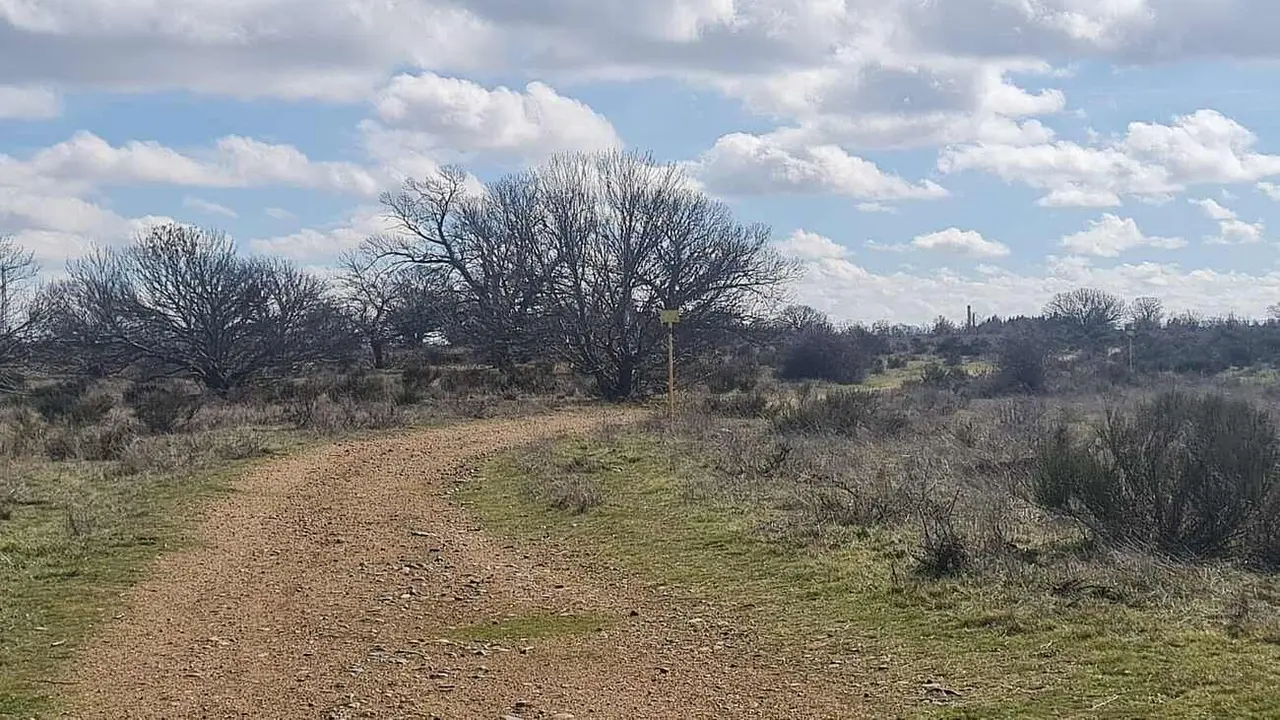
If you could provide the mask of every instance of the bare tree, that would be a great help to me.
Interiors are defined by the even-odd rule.
[[[827,314],[807,305],[791,305],[786,307],[779,313],[778,320],[782,327],[792,332],[799,332],[813,329],[828,330],[834,330],[834,326]]]
[[[1046,316],[1063,324],[1079,340],[1090,343],[1100,341],[1105,334],[1115,329],[1116,325],[1125,315],[1125,303],[1120,298],[1104,291],[1092,288],[1079,288],[1074,290],[1055,295],[1046,306],[1044,312]]]
[[[681,309],[682,348],[694,350],[699,336],[760,309],[759,301],[782,284],[794,269],[771,249],[767,227],[737,223],[727,208],[691,188],[678,166],[654,164],[649,157],[631,152],[561,155],[537,170],[538,194],[545,209],[548,239],[557,259],[549,294],[564,353],[576,369],[593,378],[600,393],[608,399],[623,400],[642,390],[660,361],[663,334],[656,311],[665,307]]]
[[[28,295],[39,270],[33,254],[18,245],[10,237],[0,237],[0,393],[14,391],[20,385],[22,367],[26,360],[30,347],[31,333],[35,319]]]
[[[426,180],[407,180],[399,193],[382,196],[397,233],[376,242],[381,254],[402,261],[445,269],[450,289],[460,303],[452,333],[457,339],[478,349],[488,361],[505,370],[539,350],[546,339],[541,324],[544,294],[556,262],[554,248],[544,245],[545,232],[536,183],[529,175],[513,175],[488,185],[481,194],[466,193],[467,176],[460,168],[448,167]]]
[[[86,343],[110,364],[134,364],[151,374],[191,377],[220,392],[268,372],[289,370],[305,363],[335,358],[343,334],[338,313],[326,300],[322,282],[281,260],[246,259],[238,255],[226,236],[178,224],[155,226],[126,249],[102,249],[69,265],[68,280],[49,294],[46,301],[54,311],[53,330],[67,333],[60,343]]]
[[[1158,297],[1144,296],[1135,299],[1128,307],[1128,315],[1135,329],[1142,330],[1149,330],[1158,329],[1163,325],[1164,317],[1164,306]]]
[[[412,346],[420,345],[428,334],[441,329],[445,303],[445,277],[441,268],[400,262],[382,252],[385,242],[373,239],[340,257],[340,272],[336,281],[341,305],[370,351],[375,368],[384,368],[387,363],[386,353],[390,346],[399,342]]]

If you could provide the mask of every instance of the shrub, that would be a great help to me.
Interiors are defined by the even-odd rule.
[[[823,380],[840,383],[858,383],[866,377],[875,357],[873,350],[857,331],[837,331],[827,328],[815,328],[801,332],[788,347],[779,374],[781,378],[791,380]]]
[[[594,477],[570,476],[551,483],[546,489],[547,501],[552,508],[580,515],[604,503],[604,490],[600,481]]]
[[[91,424],[101,421],[114,405],[112,398],[104,393],[88,393],[86,382],[79,380],[71,380],[58,382],[33,388],[28,395],[28,402],[48,423],[63,420],[78,425]]]
[[[135,416],[154,434],[171,434],[191,421],[202,405],[202,396],[199,390],[188,389],[177,384],[145,383],[130,387],[124,394],[123,400],[133,411]]]
[[[919,383],[927,387],[935,387],[955,392],[964,388],[970,381],[970,376],[964,368],[956,366],[945,366],[934,362],[925,366],[920,370]]]
[[[988,380],[987,389],[989,394],[996,395],[1017,393],[1036,394],[1043,393],[1047,385],[1047,359],[1048,351],[1045,343],[1037,337],[1021,336],[1008,339],[1001,348],[996,361],[997,370]]]
[[[712,395],[705,399],[705,409],[712,414],[724,417],[752,419],[766,417],[769,410],[769,399],[766,394],[760,391],[736,392],[726,394]]]
[[[794,406],[784,408],[775,419],[774,426],[777,431],[784,433],[829,433],[852,436],[867,430],[888,435],[897,433],[907,426],[907,417],[899,411],[884,407],[881,396],[875,392],[859,390],[836,390],[820,395],[807,387]]]
[[[1199,396],[1175,392],[1165,393],[1129,412],[1112,411],[1092,428],[1091,437],[1078,442],[1064,426],[1051,430],[1042,440],[1032,481],[1035,500],[1044,507],[1074,517],[1110,544],[1144,547],[1175,556],[1194,558],[1235,557],[1265,562],[1280,555],[1276,539],[1276,509],[1280,508],[1280,441],[1271,417],[1247,402],[1215,394]]]

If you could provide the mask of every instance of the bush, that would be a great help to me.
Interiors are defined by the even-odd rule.
[[[28,402],[48,423],[63,420],[78,425],[92,424],[101,421],[114,406],[114,402],[110,396],[102,393],[87,393],[87,384],[80,380],[58,382],[33,388],[28,395]]]
[[[849,330],[837,331],[827,328],[815,328],[801,332],[787,349],[779,375],[782,379],[795,380],[820,380],[850,384],[861,382],[866,376],[873,363],[875,356],[873,349],[858,332]]]
[[[968,384],[971,378],[967,371],[962,367],[941,365],[935,362],[927,365],[920,371],[919,383],[926,387],[940,388],[954,392],[960,391]]]
[[[123,395],[124,402],[133,410],[135,416],[154,434],[171,434],[191,421],[202,405],[202,396],[199,390],[187,389],[177,384],[145,383],[130,387]]]
[[[774,426],[777,431],[784,433],[828,433],[851,436],[867,431],[889,435],[897,433],[907,426],[907,418],[902,412],[884,407],[881,396],[875,392],[859,390],[837,390],[820,395],[807,387],[795,405],[786,408],[775,418]]]
[[[724,417],[752,419],[766,417],[769,410],[769,397],[763,392],[758,390],[750,392],[737,392],[708,396],[705,401],[705,409],[712,414]]]
[[[989,394],[996,395],[1020,393],[1037,394],[1044,392],[1047,386],[1047,363],[1048,349],[1043,341],[1035,337],[1024,336],[1007,339],[1001,349],[996,360],[997,371],[988,379],[987,390]]]
[[[1109,544],[1141,547],[1180,557],[1195,558],[1231,557],[1271,563],[1279,556],[1276,510],[1280,508],[1280,440],[1270,416],[1245,401],[1214,394],[1199,396],[1170,391],[1127,412],[1109,412],[1084,442],[1074,440],[1066,427],[1059,426],[1043,437],[1032,482],[1035,499],[1040,505],[1077,519]]]
[[[600,480],[591,477],[571,476],[551,483],[546,492],[548,504],[555,509],[579,515],[604,503],[604,490]]]

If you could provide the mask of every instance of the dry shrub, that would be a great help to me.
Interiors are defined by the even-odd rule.
[[[128,476],[150,473],[168,473],[191,470],[268,455],[273,451],[265,435],[251,429],[243,429],[237,431],[145,437],[132,444],[120,457],[114,471],[117,475]]]
[[[124,402],[133,410],[134,414],[147,428],[150,432],[157,434],[169,434],[187,426],[203,403],[203,397],[200,389],[192,384],[176,382],[152,382],[131,386],[123,395]]]
[[[46,456],[55,461],[76,459],[94,461],[106,461],[119,459],[137,439],[145,433],[145,427],[127,411],[121,408],[113,408],[99,423],[82,427],[71,425],[52,426],[45,438],[44,448]]]
[[[552,508],[578,515],[582,514],[604,503],[604,486],[597,478],[580,475],[573,475],[554,480],[545,488],[545,500]]]
[[[805,386],[795,404],[784,407],[774,419],[774,429],[781,433],[822,434],[853,436],[868,432],[885,436],[897,434],[908,427],[908,417],[899,410],[886,405],[882,396],[876,392],[857,390],[832,390],[821,394],[809,386]]]
[[[75,425],[86,425],[100,422],[114,406],[115,402],[111,395],[100,390],[90,390],[88,383],[83,380],[69,380],[50,383],[32,388],[26,395],[26,402],[33,408],[49,423],[64,422]]]
[[[23,406],[0,407],[0,458],[8,458],[15,459],[43,454],[48,426],[34,409]]]
[[[325,434],[336,434],[353,430],[376,429],[385,429],[404,425],[407,419],[402,410],[389,400],[366,403],[361,403],[351,398],[331,399],[326,393],[298,398],[285,410],[286,417],[299,428]]]
[[[771,405],[769,396],[758,389],[749,391],[709,395],[703,401],[703,407],[708,413],[722,417],[751,419],[769,417],[771,413]]]
[[[1128,411],[1113,411],[1093,426],[1088,438],[1077,441],[1066,426],[1059,426],[1043,437],[1033,488],[1036,502],[1079,521],[1110,545],[1141,547],[1185,558],[1236,558],[1257,561],[1280,556],[1274,512],[1280,507],[1280,437],[1270,416],[1246,401],[1213,394],[1201,395],[1167,392]]]

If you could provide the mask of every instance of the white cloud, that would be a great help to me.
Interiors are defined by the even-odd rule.
[[[362,206],[353,211],[346,220],[323,229],[305,228],[289,235],[252,239],[245,244],[249,252],[280,256],[305,266],[319,266],[328,264],[344,251],[356,248],[368,237],[387,232],[389,228],[382,208],[375,206]]]
[[[1250,244],[1260,242],[1265,228],[1264,223],[1260,222],[1251,223],[1240,220],[1236,212],[1223,206],[1212,199],[1192,199],[1188,201],[1200,207],[1208,217],[1218,222],[1219,228],[1219,235],[1208,237],[1207,242],[1218,245]]]
[[[1269,182],[1259,182],[1257,185],[1257,189],[1272,200],[1280,201],[1280,185]]]
[[[218,140],[213,148],[186,154],[154,142],[131,141],[115,147],[93,133],[81,131],[66,141],[39,151],[25,161],[0,154],[0,185],[51,185],[70,189],[77,193],[91,187],[151,183],[207,187],[252,187],[282,185],[364,195],[376,194],[382,182],[365,169],[347,162],[313,162],[293,146],[267,144],[249,138],[230,136]]]
[[[1104,257],[1116,257],[1126,251],[1141,247],[1149,247],[1161,249],[1178,249],[1186,246],[1186,242],[1180,238],[1149,236],[1145,235],[1132,218],[1124,218],[1108,213],[1097,220],[1089,221],[1087,229],[1063,237],[1060,242],[1061,246],[1074,253]]]
[[[114,0],[54,0],[50,2],[0,2],[0,83],[48,85],[63,88],[95,88],[119,91],[181,90],[247,97],[319,98],[329,100],[363,99],[394,66],[468,68],[488,58],[502,57],[493,26],[449,2],[380,2],[332,0],[242,0],[235,2],[192,0],[121,2]]]
[[[1200,207],[1208,217],[1217,220],[1227,220],[1236,218],[1235,212],[1223,206],[1214,200],[1207,198],[1202,199],[1190,199],[1189,202]]]
[[[195,210],[202,213],[212,215],[219,215],[234,219],[239,217],[238,213],[230,208],[204,199],[192,196],[184,196],[182,203],[184,207]]]
[[[172,221],[169,217],[148,216],[140,218],[127,218],[99,205],[77,197],[54,193],[34,192],[20,188],[0,186],[0,235],[10,235],[22,246],[32,251],[47,271],[55,272],[67,258],[79,256],[88,251],[95,242],[110,245],[125,242],[149,224]]]
[[[610,122],[582,102],[559,94],[548,85],[533,81],[521,92],[504,87],[489,89],[470,81],[426,73],[397,76],[379,93],[374,102],[376,118],[362,125],[371,154],[388,161],[400,153],[408,152],[437,160],[461,160],[473,155],[530,161],[541,159],[560,151],[608,149],[621,146],[621,141]]]
[[[1050,257],[1044,265],[1019,274],[987,266],[968,276],[951,270],[875,273],[846,258],[821,258],[805,263],[807,274],[796,288],[796,300],[813,306],[838,320],[870,322],[886,318],[896,322],[925,323],[940,315],[961,319],[968,304],[979,317],[1037,314],[1053,294],[1079,287],[1097,287],[1125,298],[1159,296],[1171,312],[1193,310],[1210,315],[1238,314],[1260,318],[1280,294],[1280,272],[1259,272],[1255,274],[1184,268],[1177,265],[1142,262],[1095,268],[1081,259]]]
[[[40,120],[54,118],[61,114],[62,108],[60,99],[56,93],[47,88],[0,85],[0,119]]]
[[[1125,195],[1156,200],[1194,185],[1254,182],[1266,176],[1280,175],[1280,156],[1254,152],[1257,139],[1253,132],[1213,110],[1203,110],[1174,118],[1172,125],[1131,122],[1123,139],[1091,146],[1065,141],[1027,146],[976,143],[949,148],[940,155],[938,169],[951,173],[976,169],[1047,191],[1039,204],[1055,206],[1116,206]]]
[[[984,238],[981,234],[975,231],[964,231],[951,227],[944,230],[917,236],[912,240],[911,245],[916,249],[942,251],[975,258],[991,258],[1008,256],[1011,252],[1008,246],[1002,243]]]
[[[776,246],[780,252],[789,257],[802,260],[819,260],[829,258],[836,259],[846,257],[849,253],[847,248],[822,235],[801,229],[797,229],[783,241],[777,242]]]
[[[269,207],[264,209],[264,214],[274,219],[284,221],[297,219],[297,215],[285,209],[276,207]]]
[[[883,171],[872,162],[850,154],[835,145],[806,145],[790,142],[785,134],[754,135],[743,133],[734,133],[720,137],[714,146],[689,165],[691,173],[712,193],[737,196],[779,193],[816,193],[842,195],[869,200],[937,199],[949,195],[944,188],[931,181],[913,183]]]

